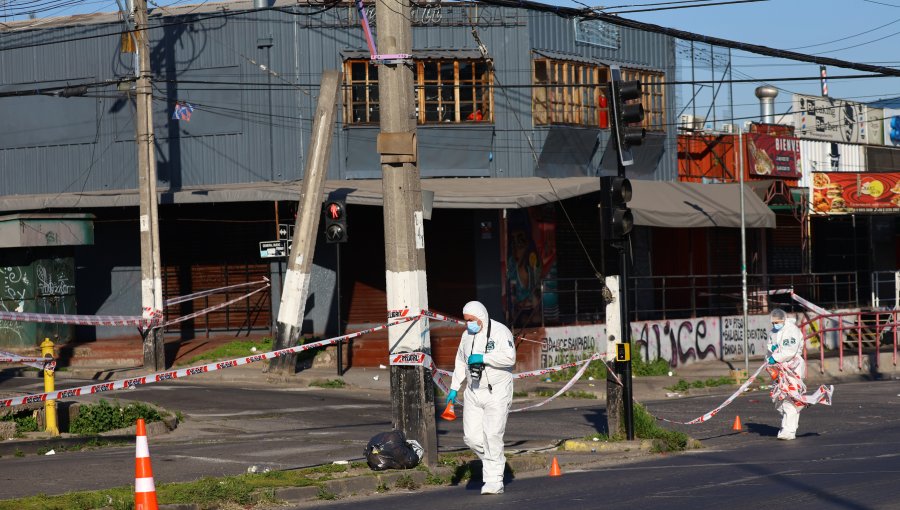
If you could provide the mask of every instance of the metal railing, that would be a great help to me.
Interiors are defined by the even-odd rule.
[[[652,320],[707,316],[737,315],[742,313],[742,278],[740,274],[704,275],[634,277],[630,279],[629,307],[631,320]],[[857,276],[855,272],[836,272],[830,273],[780,274],[749,274],[747,281],[750,313],[764,313],[772,303],[787,309],[795,308],[788,296],[762,296],[765,291],[780,289],[792,289],[798,294],[827,309],[845,309],[859,307]],[[605,304],[602,297],[603,283],[595,278],[544,279],[541,284],[541,325],[551,325],[603,321],[605,316]]]
[[[864,354],[873,353],[872,369],[876,370],[879,366],[880,353],[885,346],[890,347],[892,354],[892,364],[896,367],[898,359],[898,320],[900,320],[900,309],[889,311],[863,311],[823,314],[805,319],[797,325],[804,333],[804,358],[808,360],[808,347],[817,345],[821,372],[825,373],[825,350],[836,350],[839,358],[839,370],[844,371],[845,350],[857,355],[857,369],[862,370]]]
[[[871,293],[870,306],[874,308],[897,308],[900,301],[900,271],[876,271],[871,273]]]

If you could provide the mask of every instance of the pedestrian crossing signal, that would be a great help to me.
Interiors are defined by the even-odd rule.
[[[324,205],[325,227],[325,237],[327,243],[344,243],[348,241],[348,236],[346,206],[345,200],[330,200]]]

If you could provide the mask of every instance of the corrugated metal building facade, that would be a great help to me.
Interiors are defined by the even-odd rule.
[[[277,222],[294,222],[283,195],[240,197],[240,185],[301,180],[321,71],[341,67],[345,60],[369,56],[355,8],[347,3],[309,16],[317,7],[277,1],[275,10],[249,11],[249,1],[152,10],[151,40],[163,257],[167,272],[182,279],[166,285],[168,295],[198,288],[196,267],[228,267],[211,278],[217,283],[253,280],[261,271],[278,275],[279,265],[258,258],[256,242],[273,238]],[[36,95],[0,98],[0,203],[4,212],[61,207],[97,215],[94,246],[77,248],[79,313],[132,313],[140,307],[135,188],[137,184],[133,99],[128,92],[134,72],[133,54],[120,51],[120,36],[125,24],[113,14],[66,18],[30,28],[25,21],[0,30],[0,93],[71,84],[93,84],[82,98]],[[537,125],[533,116],[533,63],[537,58],[606,65],[656,73],[662,81],[675,74],[675,46],[672,38],[623,28],[578,26],[579,21],[539,12],[474,4],[431,4],[414,7],[414,58],[474,59],[480,54],[473,27],[493,62],[492,123],[419,124],[419,165],[423,177],[477,177],[502,178],[595,176],[615,165],[607,147],[608,129],[562,125]],[[328,175],[329,180],[381,178],[375,144],[378,124],[337,126]],[[672,181],[677,178],[674,122],[668,122],[675,99],[670,85],[655,108],[664,113],[633,173],[636,178]],[[313,276],[308,331],[318,333],[334,332],[334,262],[332,246],[319,246]],[[499,211],[466,211],[431,223],[433,241],[461,220],[468,225],[458,235],[490,239],[470,230],[492,222],[498,228],[504,217]],[[225,330],[268,328],[272,306],[268,301],[249,306],[234,324],[225,319]],[[231,186],[239,191],[231,204],[204,203],[202,187]],[[380,211],[357,226],[350,243],[377,229]],[[499,307],[502,283],[473,283],[458,295],[477,288],[498,294],[491,305]],[[190,121],[172,119],[178,101],[195,106]],[[471,269],[471,280],[495,273],[492,265],[477,260]],[[189,205],[175,195],[184,189],[194,196]],[[99,330],[85,334],[100,338],[116,334]],[[599,44],[587,29],[604,31]],[[596,216],[580,227],[596,230]],[[494,245],[489,258],[496,260],[502,250]],[[103,282],[99,289],[90,285],[96,278]],[[378,272],[383,293],[383,264]],[[495,234],[493,245],[506,239]],[[271,296],[281,296],[276,284]]]

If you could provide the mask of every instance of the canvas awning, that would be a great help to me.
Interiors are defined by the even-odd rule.
[[[678,182],[632,181],[633,198],[629,205],[633,213],[635,225],[675,228],[710,227],[741,227],[739,184],[705,184]],[[775,215],[750,188],[744,186],[745,224],[747,228],[775,228]]]
[[[738,184],[703,184],[633,180],[634,198],[630,204],[637,225],[678,228],[699,227],[740,227]],[[512,209],[529,207],[558,201],[600,191],[600,178],[594,177],[546,178],[531,177],[527,178],[440,178],[422,179],[422,189],[434,192],[433,208],[480,209]],[[160,192],[159,204],[217,203],[285,200],[294,202],[299,198],[300,182],[278,183],[265,182],[194,187]],[[0,211],[14,211],[62,208],[136,207],[140,201],[136,190],[9,196],[0,198]],[[325,194],[337,192],[351,204],[381,206],[382,202],[382,180],[328,180],[325,185]],[[746,225],[750,228],[775,228],[775,216],[752,191],[745,188]]]

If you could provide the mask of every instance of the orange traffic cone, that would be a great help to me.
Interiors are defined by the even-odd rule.
[[[733,430],[738,431],[742,431],[742,426],[741,421],[739,415],[736,415],[733,425]]]
[[[135,510],[158,510],[158,506],[150,458],[144,419],[137,419],[136,444],[135,492]]]
[[[444,411],[441,416],[444,420],[452,421],[456,419],[456,415],[454,409],[454,405],[452,401],[447,403],[447,405]]]
[[[553,477],[557,476],[561,476],[561,471],[556,457],[554,457],[552,461],[551,467],[550,469],[549,476]]]

